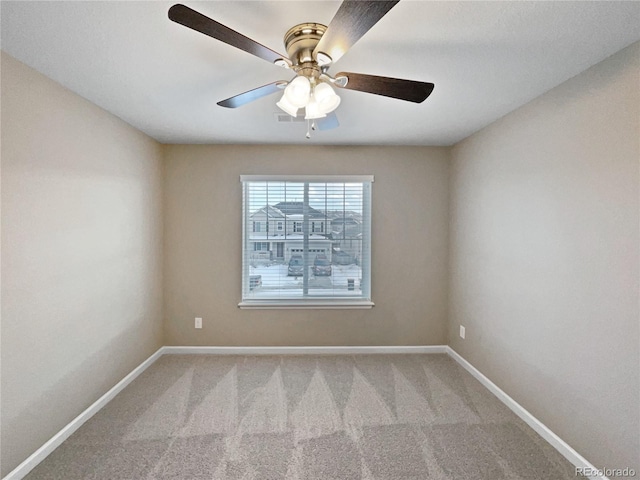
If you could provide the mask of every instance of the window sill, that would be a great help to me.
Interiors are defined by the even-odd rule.
[[[349,301],[333,300],[322,301],[308,300],[295,300],[283,301],[277,300],[273,301],[259,300],[242,301],[237,306],[242,309],[370,309],[376,305],[373,302],[364,300]]]

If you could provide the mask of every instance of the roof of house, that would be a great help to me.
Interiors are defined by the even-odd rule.
[[[362,221],[360,218],[348,217],[338,217],[340,218],[335,218],[331,220],[332,225],[336,226],[339,225],[358,225],[362,223]]]
[[[292,201],[290,202],[280,202],[274,205],[268,205],[257,210],[251,214],[251,217],[260,213],[265,213],[271,219],[275,218],[279,219],[287,217],[299,218],[303,218],[303,202]],[[330,210],[323,212],[312,207],[309,207],[309,218],[325,218],[329,219],[333,222],[340,223],[362,223],[361,214],[348,210]]]
[[[273,242],[292,241],[300,241],[304,239],[304,235],[300,233],[288,234],[287,235],[281,234],[272,235],[251,233],[249,237],[250,241],[269,241]],[[315,241],[324,241],[331,242],[328,238],[323,235],[317,234],[309,234],[309,240]]]
[[[268,217],[273,218],[284,218],[284,216],[283,212],[273,206],[270,205],[266,205],[268,206],[263,207],[252,214],[252,216],[256,214],[261,212],[266,213]]]
[[[294,214],[303,215],[303,202],[280,202],[273,206],[286,215],[296,215]],[[309,216],[313,218],[324,218],[325,214],[318,210],[313,208],[314,207],[309,207]]]

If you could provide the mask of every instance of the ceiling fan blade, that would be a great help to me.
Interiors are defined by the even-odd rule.
[[[180,24],[216,39],[273,63],[278,60],[282,59],[288,61],[287,57],[270,49],[210,18],[192,9],[181,4],[175,4],[169,10],[168,15],[170,20]]]
[[[327,116],[319,119],[315,120],[316,126],[320,131],[328,130],[339,127],[339,123],[335,112],[330,112]]]
[[[283,81],[278,81],[244,92],[216,103],[220,106],[230,108],[235,108],[239,107],[263,97],[280,91],[289,82]]]
[[[322,64],[322,59],[318,59],[318,54],[322,53],[329,56],[334,63],[379,21],[400,0],[384,1],[344,0],[313,52],[313,56]]]
[[[346,72],[340,72],[334,77],[338,79],[345,76],[348,80],[345,86],[340,87],[340,81],[336,82],[335,85],[341,88],[360,91],[408,101],[416,103],[421,103],[431,94],[434,88],[434,83],[421,82],[409,80],[377,76]]]

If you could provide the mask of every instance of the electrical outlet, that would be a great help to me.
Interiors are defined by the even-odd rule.
[[[195,320],[195,328],[198,329],[202,329],[202,318],[196,317]]]
[[[464,339],[465,339],[465,327],[461,325],[460,326],[460,333],[459,333],[461,338]]]

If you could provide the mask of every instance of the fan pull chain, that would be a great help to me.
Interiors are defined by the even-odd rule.
[[[310,120],[307,120],[307,127],[306,138],[309,139],[310,139],[311,135],[310,131],[311,127],[310,128],[311,122]]]

